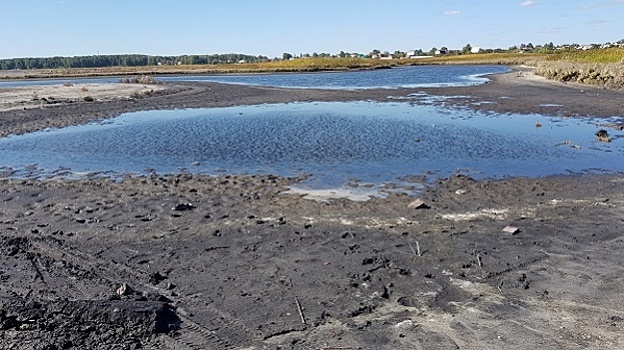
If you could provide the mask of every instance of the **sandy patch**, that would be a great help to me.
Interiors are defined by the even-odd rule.
[[[291,187],[288,191],[282,192],[285,194],[292,194],[301,195],[302,198],[321,202],[328,202],[334,199],[347,199],[353,201],[360,202],[367,201],[376,196],[380,196],[378,192],[373,190],[366,191],[361,189],[357,190],[341,188],[329,189],[322,189],[320,190]]]
[[[0,111],[8,111],[21,109],[44,108],[48,106],[81,102],[124,100],[134,99],[143,96],[148,96],[154,93],[165,89],[165,85],[153,85],[110,83],[104,84],[71,84],[57,85],[35,86],[11,88],[0,88]]]

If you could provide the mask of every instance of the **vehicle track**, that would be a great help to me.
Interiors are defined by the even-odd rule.
[[[240,320],[234,319],[217,309],[206,305],[199,306],[189,298],[177,294],[155,285],[143,282],[149,280],[148,273],[118,262],[107,261],[73,247],[67,245],[56,239],[44,239],[33,242],[31,250],[53,259],[59,260],[85,267],[94,273],[98,273],[100,279],[108,282],[112,285],[119,285],[119,279],[131,279],[130,283],[134,286],[161,294],[172,300],[171,304],[177,308],[177,316],[182,321],[181,328],[170,337],[166,337],[168,345],[176,349],[190,349],[194,350],[207,349],[232,349],[250,341],[249,335],[253,333],[241,324]],[[201,310],[202,318],[197,321],[193,319],[193,314],[185,310],[181,305],[189,305],[195,310]]]

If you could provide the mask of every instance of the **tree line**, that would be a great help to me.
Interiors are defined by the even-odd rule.
[[[270,59],[264,56],[256,56],[241,54],[188,55],[176,56],[158,56],[131,54],[124,54],[122,55],[102,55],[63,57],[58,56],[54,57],[20,58],[0,59],[0,70],[8,70],[74,68],[94,68],[127,66],[132,67],[162,65],[182,65],[205,64],[228,64],[242,62],[249,63],[264,62]]]

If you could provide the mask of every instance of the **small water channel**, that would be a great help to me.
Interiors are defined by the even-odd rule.
[[[614,142],[606,143],[598,142],[594,134],[606,120],[553,118],[538,115],[488,114],[467,110],[446,109],[428,105],[415,105],[408,102],[381,103],[373,102],[320,102],[263,105],[222,108],[135,112],[102,122],[0,138],[0,173],[17,177],[68,177],[87,174],[119,175],[125,173],[177,173],[181,171],[209,174],[273,174],[293,176],[306,173],[313,175],[305,185],[314,188],[332,188],[356,181],[380,185],[388,182],[397,183],[407,175],[423,175],[430,180],[460,171],[474,177],[537,176],[592,171],[624,171],[624,137],[621,131],[610,131]]]

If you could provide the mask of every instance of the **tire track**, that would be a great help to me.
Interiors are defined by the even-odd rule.
[[[94,273],[99,274],[100,281],[106,281],[113,285],[119,284],[119,280],[128,277],[133,281],[127,281],[146,290],[153,291],[169,298],[177,309],[176,314],[182,322],[180,330],[174,333],[173,337],[165,337],[174,349],[189,349],[193,350],[214,349],[232,349],[250,341],[248,335],[252,333],[238,320],[232,318],[216,308],[203,305],[199,307],[190,299],[180,295],[173,294],[169,291],[157,286],[142,282],[149,280],[147,273],[119,262],[107,261],[56,240],[40,240],[32,244],[32,249],[53,259],[67,261],[79,266],[87,266]],[[192,320],[192,315],[179,306],[182,304],[190,305],[199,309],[204,317],[199,321]],[[106,277],[115,276],[116,278]]]

